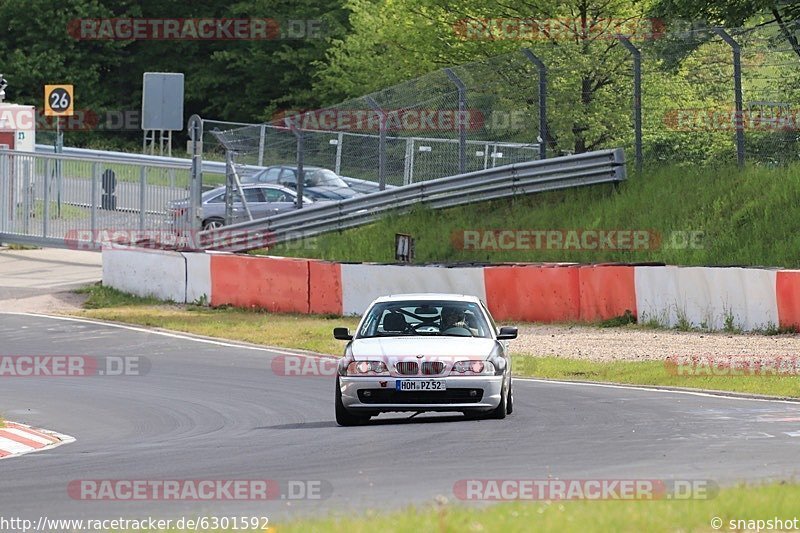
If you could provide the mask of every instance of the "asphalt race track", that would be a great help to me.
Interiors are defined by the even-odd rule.
[[[281,521],[288,516],[394,508],[432,501],[439,494],[452,501],[455,481],[474,478],[653,479],[712,479],[723,485],[741,480],[787,478],[798,475],[797,457],[800,452],[800,404],[736,399],[682,393],[519,380],[515,381],[515,412],[505,420],[465,421],[460,416],[422,415],[408,422],[402,415],[383,416],[368,426],[342,429],[333,422],[333,382],[331,378],[278,376],[269,366],[276,352],[93,323],[35,316],[0,314],[0,355],[35,355],[146,356],[152,365],[146,376],[45,377],[0,377],[0,408],[5,418],[70,434],[78,441],[48,451],[0,461],[0,516],[67,518],[219,516],[267,516]],[[72,499],[66,490],[70,481],[85,479],[237,479],[324,480],[333,490],[324,500],[254,502],[86,501]]]

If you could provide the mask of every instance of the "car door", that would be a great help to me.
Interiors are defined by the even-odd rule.
[[[265,201],[259,187],[248,187],[243,190],[245,200],[250,213],[254,219],[263,218],[270,215],[268,204]],[[236,194],[233,207],[235,222],[248,221],[247,211],[239,198],[239,194]]]
[[[287,191],[282,190],[278,188],[266,187],[262,188],[262,192],[269,207],[271,214],[275,214],[287,211],[294,208],[295,200],[295,196]]]

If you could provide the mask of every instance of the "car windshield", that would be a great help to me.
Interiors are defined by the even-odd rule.
[[[399,301],[378,303],[369,310],[358,332],[358,338],[364,338],[394,336],[450,336],[491,338],[490,329],[478,304],[470,302],[421,300],[422,301]]]
[[[321,187],[347,187],[347,185],[335,172],[325,169],[304,169],[305,180],[304,184],[308,186]]]

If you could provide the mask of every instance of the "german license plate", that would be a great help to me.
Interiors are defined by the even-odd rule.
[[[446,391],[446,380],[396,380],[396,391]]]

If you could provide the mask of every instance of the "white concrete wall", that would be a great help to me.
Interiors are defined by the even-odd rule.
[[[186,303],[203,303],[208,306],[211,301],[211,293],[212,289],[211,278],[211,254],[198,252],[186,252],[182,254],[186,261]]]
[[[485,300],[486,296],[483,271],[482,267],[449,268],[432,266],[426,267],[356,264],[341,264],[343,313],[346,315],[363,313],[375,298],[391,294],[434,292],[474,295]]]
[[[704,326],[716,329],[724,329],[727,316],[733,316],[733,326],[746,330],[756,329],[778,324],[778,314],[775,288],[777,271],[761,269],[703,267],[635,267],[635,282],[638,316],[640,323],[655,320],[663,325],[674,326],[683,318],[696,327]]]
[[[152,296],[162,300],[184,303],[186,299],[186,261],[182,253],[114,247],[102,251],[103,275],[103,285],[142,297]]]

